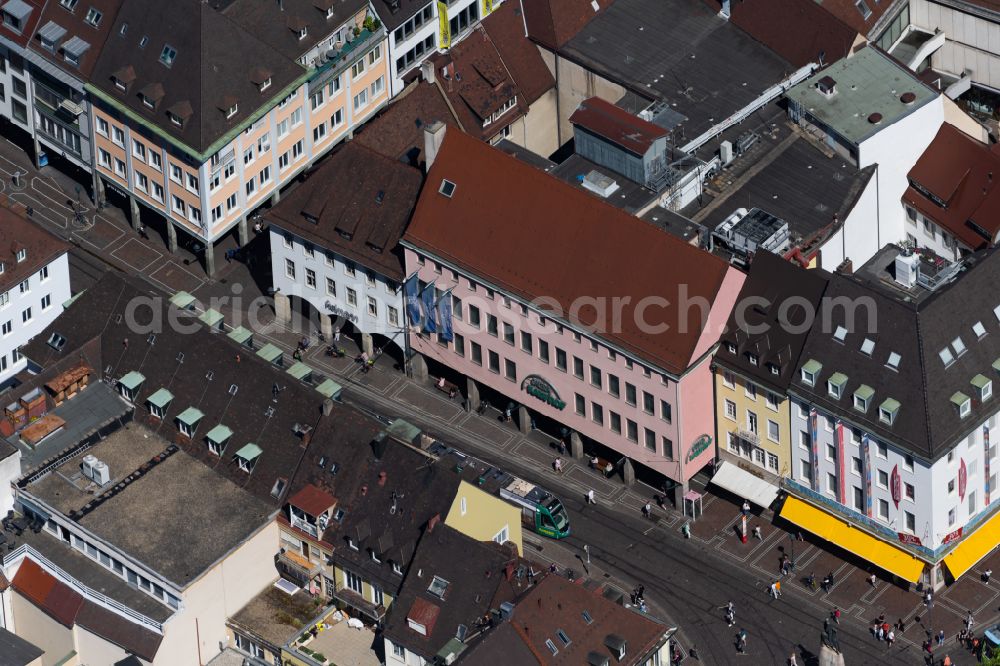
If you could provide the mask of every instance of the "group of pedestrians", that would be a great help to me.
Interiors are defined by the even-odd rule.
[[[873,623],[870,629],[873,635],[877,640],[887,642],[887,647],[891,648],[896,639],[895,628],[886,621],[882,615],[879,620]]]

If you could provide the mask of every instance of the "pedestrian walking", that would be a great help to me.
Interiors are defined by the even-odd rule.
[[[742,654],[746,653],[747,638],[747,634],[746,630],[741,628],[737,635],[736,645],[738,653]]]
[[[769,592],[774,599],[778,599],[780,595],[780,581],[774,581],[770,586]]]
[[[984,571],[982,575],[982,579],[985,584],[989,584],[990,578],[992,574],[991,568],[990,570],[989,568]]]
[[[788,666],[798,666],[796,658],[796,653],[792,652],[789,657],[787,662]]]
[[[734,626],[734,622],[735,618],[733,611],[727,609],[725,616],[728,626],[730,627]]]
[[[886,640],[888,644],[888,647],[892,647],[895,640],[895,634],[891,628],[886,636]]]
[[[651,505],[648,501],[642,508],[642,513],[644,517],[652,519],[652,509]]]
[[[902,634],[905,630],[906,625],[903,619],[899,618],[896,625],[896,630],[897,628],[898,633]]]
[[[942,666],[952,666],[952,660],[950,659],[950,655],[946,654],[943,660],[942,661]]]
[[[838,607],[835,606],[831,614],[832,617],[837,624],[841,623],[840,622],[841,612]]]
[[[759,525],[755,525],[753,529],[753,536],[758,539],[758,540],[763,541],[762,532],[761,528]]]
[[[876,630],[876,636],[879,641],[881,641],[885,638],[885,633],[882,624],[878,624]]]
[[[34,210],[32,206],[28,205],[26,208],[26,213],[29,218],[33,218]]]
[[[829,591],[833,584],[833,574],[831,571],[821,582],[821,587],[824,592],[829,592]]]
[[[590,460],[590,465],[592,469],[597,470],[599,466],[599,458],[596,456],[592,456]]]
[[[593,489],[589,489],[587,493],[587,503],[590,504],[596,504],[595,494]]]
[[[745,499],[742,506],[742,514],[747,517],[750,513],[751,509],[749,502]]]
[[[945,640],[945,634],[944,630],[940,630],[937,636],[937,645],[940,646],[944,644]]]
[[[925,594],[924,599],[925,606],[930,607],[932,603],[933,599],[932,592],[928,589]]]
[[[556,473],[562,473],[562,460],[560,457],[556,457],[553,462],[553,468]]]
[[[974,617],[970,609],[967,613],[967,617],[965,623],[967,628],[971,633],[974,623]]]
[[[869,576],[868,581],[869,583],[873,589],[876,589],[877,585],[877,579],[875,573],[873,573]]]

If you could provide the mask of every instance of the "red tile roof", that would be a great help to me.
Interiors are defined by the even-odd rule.
[[[303,487],[288,500],[289,504],[299,509],[312,516],[318,516],[337,504],[337,500],[332,495],[313,484],[308,484]]]
[[[562,181],[462,133],[449,128],[426,181],[404,241],[528,300],[543,296],[551,303],[557,303],[564,313],[573,312],[583,325],[596,324],[599,336],[677,374],[688,368],[704,327],[704,321],[680,322],[684,313],[678,303],[680,290],[685,289],[687,299],[703,298],[712,305],[729,269],[727,263]],[[622,298],[619,317],[578,300]],[[641,310],[645,297],[662,297],[670,303]],[[456,184],[452,197],[438,193],[444,178]],[[663,332],[650,332],[659,323],[670,327]]]
[[[1000,229],[1000,155],[989,147],[970,137],[952,125],[944,123],[931,143],[908,174],[911,185],[904,194],[902,200],[939,225],[974,250],[987,245],[989,240],[971,226],[970,221],[995,239]],[[925,195],[924,190],[944,203],[944,207]]]
[[[421,81],[406,87],[403,92],[391,100],[389,106],[376,118],[365,123],[353,141],[365,146],[390,159],[399,159],[415,167],[423,167],[424,127],[440,121],[454,126],[457,120],[450,109],[441,90],[434,84],[425,81]]]
[[[24,558],[12,582],[14,589],[63,625],[70,627],[74,625],[77,614],[84,602],[83,597],[48,573],[32,560]]]
[[[644,155],[657,139],[668,136],[668,131],[664,128],[642,119],[598,97],[592,97],[583,101],[570,118],[570,122],[583,128],[594,134],[604,138],[629,151],[640,156]]]
[[[529,106],[546,92],[555,86],[554,77],[545,63],[537,46],[527,37],[520,2],[505,2],[481,22],[519,90],[519,94]]]
[[[613,4],[614,0],[596,0],[600,9],[595,13],[591,0],[531,0],[520,4],[524,7],[525,19],[530,38],[551,50],[557,50],[583,29],[590,20]]]
[[[439,606],[418,596],[414,600],[407,614],[407,619],[424,626],[426,630],[426,635],[429,636],[433,634],[435,625],[441,610]]]

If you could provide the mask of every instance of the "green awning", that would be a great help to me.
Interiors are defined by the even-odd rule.
[[[839,372],[835,372],[828,380],[831,384],[836,386],[841,387],[848,381],[848,377],[844,374]]]
[[[334,399],[339,396],[342,389],[342,386],[330,379],[326,379],[316,387],[316,390],[326,397]]]
[[[195,301],[195,297],[191,294],[185,291],[179,291],[170,298],[170,302],[177,307],[183,309],[187,308]]]
[[[253,461],[262,454],[262,449],[253,443],[248,443],[238,451],[237,451],[235,455],[248,461]]]
[[[252,332],[244,327],[240,326],[235,328],[226,335],[239,344],[244,344],[252,338]]]
[[[312,368],[301,362],[297,362],[285,371],[290,375],[296,379],[302,380],[313,372]]]
[[[421,431],[418,427],[402,419],[396,419],[386,430],[390,435],[404,442],[411,443],[420,435]]]
[[[135,390],[145,379],[144,375],[136,371],[131,371],[119,379],[119,383],[127,389],[131,391]]]
[[[204,417],[204,413],[193,407],[189,407],[182,412],[177,416],[177,420],[188,426],[192,426]]]
[[[171,392],[164,388],[161,388],[147,398],[147,402],[156,407],[162,410],[174,397]]]
[[[257,355],[266,361],[272,363],[276,362],[277,360],[281,358],[283,353],[281,349],[270,343],[267,343],[256,352]]]
[[[950,401],[954,404],[959,407],[970,401],[970,398],[965,394],[959,391],[955,393],[951,396]]]
[[[220,445],[226,442],[233,434],[231,429],[224,425],[220,424],[211,429],[206,435],[207,440]]]
[[[200,315],[199,319],[211,327],[213,327],[224,319],[224,314],[214,309],[210,308]]]
[[[814,375],[818,374],[823,365],[814,359],[810,359],[802,366],[802,370],[810,374]]]
[[[981,374],[977,374],[972,378],[971,383],[972,385],[981,390],[988,384],[989,384],[991,380]]]
[[[855,396],[866,401],[870,400],[874,393],[874,389],[867,385],[863,384],[857,388],[854,393]]]

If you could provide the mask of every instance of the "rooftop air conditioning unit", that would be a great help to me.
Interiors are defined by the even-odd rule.
[[[92,480],[94,476],[94,467],[100,462],[93,454],[89,454],[84,457],[81,465],[84,476]]]
[[[107,485],[110,481],[110,470],[108,465],[101,461],[97,461],[93,468],[93,481],[101,486]]]

